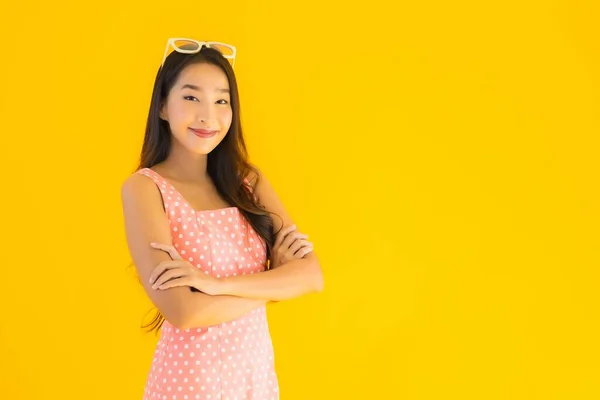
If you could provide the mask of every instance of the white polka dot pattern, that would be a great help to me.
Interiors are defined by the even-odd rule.
[[[236,320],[212,326],[181,330],[164,321],[144,391],[144,400],[279,400],[279,388],[274,366],[273,348],[269,331],[265,306],[254,310]],[[149,168],[144,168],[136,172],[152,178],[160,190],[168,217],[174,244],[181,256],[206,273],[218,277],[262,272],[266,264],[266,253],[263,241],[235,206],[216,210],[194,210],[175,188],[157,173]]]

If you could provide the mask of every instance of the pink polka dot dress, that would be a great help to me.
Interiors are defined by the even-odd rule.
[[[274,354],[264,305],[235,320],[214,325],[181,330],[164,320],[144,391],[144,400],[279,400],[279,388],[274,366]],[[173,243],[180,255],[201,270],[217,277],[263,272],[266,264],[266,252],[263,247],[264,243],[236,206],[214,210],[195,210],[167,180],[150,168],[143,168],[136,172],[152,179],[160,190],[170,226]]]

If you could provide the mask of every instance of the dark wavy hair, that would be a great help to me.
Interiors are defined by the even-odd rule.
[[[276,234],[273,230],[273,218],[251,193],[259,179],[259,169],[250,163],[241,127],[239,92],[235,75],[232,67],[228,60],[216,49],[203,47],[200,52],[193,54],[180,53],[176,51],[171,52],[158,72],[155,80],[139,163],[136,171],[143,168],[150,168],[166,159],[171,149],[171,132],[168,122],[159,118],[161,104],[165,99],[184,68],[195,63],[208,63],[219,67],[226,74],[230,88],[230,102],[232,110],[232,121],[229,130],[222,141],[207,156],[207,171],[222,198],[232,205],[237,207],[249,223],[266,244],[267,259],[270,258]],[[158,333],[165,319],[157,308],[153,319],[147,324],[141,326],[141,328],[150,328],[146,331]],[[253,173],[254,182],[248,181],[250,187],[243,181]]]

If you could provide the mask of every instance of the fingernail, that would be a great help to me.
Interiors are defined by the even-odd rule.
[[[153,246],[157,244],[154,242],[149,243]]]

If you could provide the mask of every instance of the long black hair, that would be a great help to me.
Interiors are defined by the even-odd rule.
[[[273,219],[263,206],[259,204],[253,193],[260,176],[257,168],[249,162],[247,149],[242,133],[239,94],[236,78],[231,64],[218,50],[203,46],[200,52],[193,54],[187,54],[174,51],[170,53],[156,75],[139,164],[136,171],[143,168],[150,168],[166,159],[171,149],[171,134],[168,122],[159,118],[161,106],[183,69],[190,64],[199,63],[207,63],[220,67],[227,76],[230,89],[230,102],[232,110],[232,121],[229,130],[222,141],[207,156],[207,171],[222,198],[232,205],[236,206],[256,232],[266,243],[267,261],[271,255],[276,233],[273,232]],[[154,318],[148,324],[140,326],[157,334],[164,321],[164,317],[157,308]],[[243,181],[251,175],[254,177],[248,180],[250,187]]]

